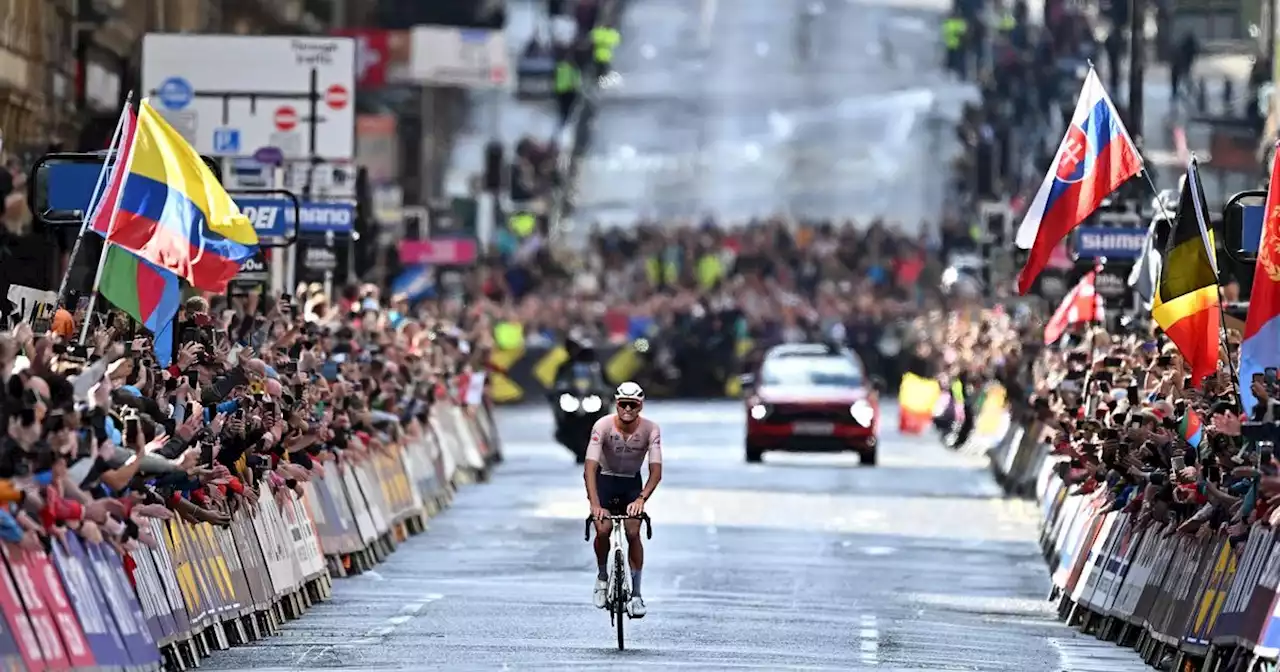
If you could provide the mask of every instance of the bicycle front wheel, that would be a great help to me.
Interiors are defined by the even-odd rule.
[[[618,647],[619,651],[625,650],[624,637],[624,623],[627,605],[623,588],[624,576],[623,553],[619,549],[614,558],[614,588],[613,592],[615,597],[614,605]]]

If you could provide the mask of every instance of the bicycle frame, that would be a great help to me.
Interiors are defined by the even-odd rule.
[[[640,520],[646,524],[646,538],[652,539],[651,521],[646,513],[638,516],[612,515],[607,518],[613,523],[610,535],[610,548],[606,557],[607,585],[606,610],[610,613],[611,624],[616,626],[619,650],[624,650],[623,618],[626,614],[627,605],[631,597],[631,579],[629,565],[629,549],[627,545],[624,521],[631,520]],[[594,517],[588,516],[585,523],[584,540],[589,540]]]

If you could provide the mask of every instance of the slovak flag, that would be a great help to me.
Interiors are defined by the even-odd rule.
[[[1103,200],[1125,182],[1143,170],[1142,159],[1095,71],[1090,68],[1069,127],[1057,152],[1055,162],[1035,195],[1015,238],[1019,248],[1030,250],[1029,257],[1018,278],[1018,292],[1025,295],[1046,264],[1054,247],[1072,230],[1095,211]]]
[[[1096,282],[1097,268],[1088,272],[1067,295],[1046,325],[1044,332],[1044,344],[1049,345],[1054,344],[1070,326],[1083,323],[1098,322],[1103,319],[1103,299],[1096,291]]]

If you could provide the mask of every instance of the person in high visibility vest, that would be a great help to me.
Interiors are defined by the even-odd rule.
[[[968,23],[959,13],[954,13],[942,22],[942,38],[946,53],[946,60],[947,68],[955,72],[957,76],[963,78],[967,76],[965,49],[965,40],[968,30]]]
[[[602,76],[612,71],[612,62],[614,51],[619,45],[621,40],[619,32],[614,28],[603,25],[598,25],[590,31],[590,38],[593,50],[593,57],[596,68],[596,76]]]
[[[527,237],[533,233],[536,227],[536,217],[531,213],[522,211],[522,212],[513,213],[508,220],[508,226],[510,230],[522,239]]]
[[[581,74],[575,63],[566,55],[561,57],[557,62],[554,74],[554,88],[560,115],[560,123],[562,127],[567,123],[581,89]]]

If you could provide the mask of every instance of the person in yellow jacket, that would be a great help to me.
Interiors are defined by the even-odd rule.
[[[518,211],[509,216],[508,223],[508,227],[518,238],[523,239],[534,233],[537,223],[536,216],[530,212],[524,211]]]
[[[942,22],[942,39],[946,54],[946,62],[947,68],[955,73],[958,77],[963,78],[967,77],[966,56],[966,39],[968,31],[968,24],[965,18],[958,13],[953,13]]]
[[[621,38],[619,33],[615,28],[604,25],[599,25],[591,30],[590,37],[597,78],[612,72],[612,62],[615,49],[620,45]]]
[[[581,74],[577,66],[571,58],[566,55],[561,57],[556,64],[554,75],[554,88],[560,115],[560,123],[562,127],[567,123],[581,90]]]

